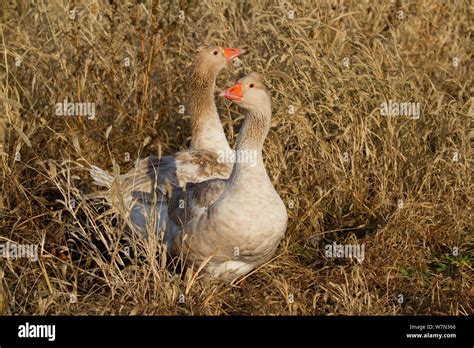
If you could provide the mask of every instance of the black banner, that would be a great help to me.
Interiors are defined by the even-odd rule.
[[[473,339],[473,322],[471,317],[309,317],[84,317],[0,317],[0,347],[6,348],[18,345],[65,346],[77,344],[119,345],[124,344],[135,346],[149,344],[169,345],[184,344],[200,345],[251,344],[282,344],[294,346],[303,344],[346,345],[397,345],[467,347],[472,347]]]

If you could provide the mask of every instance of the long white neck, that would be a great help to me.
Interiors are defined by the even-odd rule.
[[[228,181],[228,186],[232,186],[249,183],[249,178],[262,177],[268,178],[264,164],[262,155],[263,145],[270,127],[271,117],[271,104],[264,105],[257,109],[249,110],[247,115],[241,128],[240,134],[237,141],[236,152],[236,161],[233,167],[232,173]]]
[[[216,152],[224,150],[230,150],[216,107],[214,97],[215,83],[217,72],[213,73],[209,72],[203,73],[193,65],[191,72],[189,82],[189,99],[192,129],[191,144],[191,149],[202,149]]]

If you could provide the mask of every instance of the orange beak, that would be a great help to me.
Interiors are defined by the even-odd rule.
[[[220,95],[221,96],[228,99],[236,101],[241,101],[243,97],[243,86],[240,82],[222,92]]]
[[[233,59],[239,56],[245,52],[245,50],[238,48],[224,48],[223,50],[225,58],[226,58],[227,62],[229,62]]]

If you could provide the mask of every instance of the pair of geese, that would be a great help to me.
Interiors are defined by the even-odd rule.
[[[227,64],[245,51],[237,48],[224,48],[206,45],[199,48],[189,72],[189,107],[192,126],[191,148],[163,158],[150,156],[142,160],[128,173],[115,176],[93,165],[90,171],[96,184],[108,188],[102,192],[112,207],[121,207],[140,234],[147,237],[149,232],[164,233],[163,241],[169,254],[183,258],[187,266],[209,278],[220,277],[229,280],[237,279],[270,260],[286,230],[288,218],[285,205],[275,190],[265,169],[262,154],[263,145],[271,124],[271,97],[260,75],[251,73],[220,94],[223,98],[231,99],[247,112],[240,130],[235,153],[231,150],[222,127],[214,100],[215,81],[218,74]],[[234,154],[233,161],[223,161],[222,158],[231,158],[222,154]]]

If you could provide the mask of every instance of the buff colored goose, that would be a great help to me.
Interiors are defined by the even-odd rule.
[[[221,95],[232,100],[246,110],[246,116],[237,141],[236,160],[229,180],[215,179],[196,184],[188,185],[185,191],[177,189],[173,193],[168,209],[169,218],[165,239],[173,255],[183,255],[187,264],[195,269],[202,268],[207,276],[234,279],[246,274],[272,257],[287,227],[287,214],[285,206],[272,184],[264,166],[262,155],[263,144],[271,124],[271,98],[259,74],[251,73]],[[255,153],[257,161],[253,163],[246,161],[249,153]]]
[[[186,184],[200,182],[213,178],[228,178],[232,170],[232,163],[220,162],[219,158],[220,154],[231,151],[221,124],[214,99],[215,82],[218,73],[233,59],[245,52],[238,48],[225,48],[205,45],[200,47],[190,69],[188,80],[189,105],[191,117],[191,146],[189,150],[181,151],[171,156],[162,157],[150,156],[140,161],[135,168],[125,174],[118,176],[114,176],[95,166],[91,168],[90,172],[96,184],[107,188],[107,191],[94,195],[105,197],[113,207],[120,207],[126,211],[131,211],[131,219],[141,230],[145,230],[145,225],[151,213],[157,210],[167,210],[163,195],[169,191],[169,187],[182,187]]]

